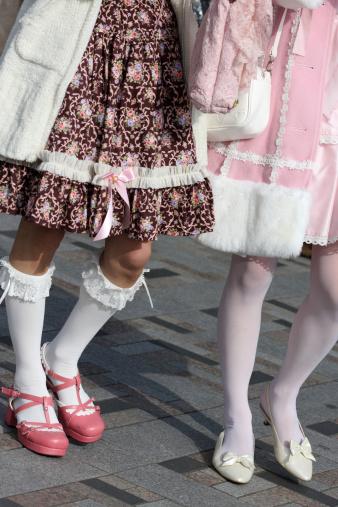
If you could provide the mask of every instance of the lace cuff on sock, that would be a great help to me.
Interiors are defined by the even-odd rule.
[[[6,292],[8,296],[15,297],[27,302],[36,302],[44,298],[48,297],[52,283],[52,276],[56,267],[52,264],[46,273],[40,276],[30,275],[21,272],[14,268],[10,263],[8,257],[4,258],[0,259],[0,286],[2,290]]]
[[[139,278],[135,284],[130,288],[121,288],[112,283],[103,273],[99,265],[99,264],[94,263],[86,272],[85,270],[82,275],[84,281],[83,285],[87,292],[91,297],[107,307],[116,309],[117,310],[122,310],[128,302],[133,300],[136,293],[145,282],[144,272]]]

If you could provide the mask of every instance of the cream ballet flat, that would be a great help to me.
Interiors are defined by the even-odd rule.
[[[219,436],[215,449],[212,461],[214,468],[225,478],[233,482],[240,484],[247,484],[252,478],[255,470],[254,461],[254,456],[249,454],[240,456],[236,455],[230,451],[226,453],[222,452],[222,446],[224,439],[224,430]]]
[[[277,462],[292,475],[298,479],[305,481],[309,481],[312,479],[313,469],[313,464],[316,460],[312,452],[311,444],[306,436],[300,422],[299,424],[303,437],[301,444],[291,440],[288,448],[280,441],[272,419],[269,397],[269,386],[264,394],[267,409],[265,409],[261,402],[260,407],[265,417],[264,424],[271,425],[274,441],[274,451]]]

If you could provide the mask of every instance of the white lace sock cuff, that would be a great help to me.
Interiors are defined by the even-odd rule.
[[[98,263],[93,263],[93,265],[86,271],[82,273],[83,281],[83,285],[89,295],[94,299],[106,307],[118,310],[122,310],[128,302],[133,300],[136,293],[145,283],[144,272],[143,273],[131,288],[121,288],[112,283],[103,273]]]
[[[5,257],[0,260],[0,286],[4,293],[3,297],[7,296],[14,297],[27,302],[36,302],[44,298],[48,297],[52,283],[52,276],[56,267],[52,264],[44,275],[37,276],[35,275],[29,275],[19,271],[13,267],[9,261],[8,257]]]

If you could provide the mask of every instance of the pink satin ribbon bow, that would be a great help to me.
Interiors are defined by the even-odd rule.
[[[122,198],[126,206],[125,207],[126,212],[123,224],[125,227],[130,224],[130,204],[126,186],[127,183],[135,179],[135,174],[132,168],[126,168],[122,173],[118,175],[112,172],[110,172],[102,176],[102,179],[108,180],[109,203],[105,219],[98,233],[94,238],[94,242],[105,239],[109,236],[111,228],[113,224],[113,189],[114,187]]]

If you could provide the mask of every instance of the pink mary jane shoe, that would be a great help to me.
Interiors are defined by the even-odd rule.
[[[13,389],[2,387],[1,391],[5,396],[9,398],[9,405],[5,417],[5,424],[11,427],[16,427],[18,439],[22,444],[26,448],[41,455],[61,457],[66,454],[69,444],[68,440],[61,424],[57,423],[51,423],[48,409],[54,405],[52,397],[39,397],[17,391]],[[17,425],[17,414],[38,405],[42,405],[44,411],[46,422],[41,422],[23,421]],[[18,399],[27,400],[27,403],[17,408],[13,408],[13,400]]]
[[[71,437],[75,440],[82,443],[93,443],[101,439],[103,433],[105,428],[105,424],[100,414],[100,407],[94,404],[94,400],[90,399],[85,402],[81,401],[81,379],[80,374],[73,378],[67,378],[60,375],[49,369],[48,365],[45,359],[45,348],[43,347],[41,353],[42,363],[48,378],[47,383],[48,387],[54,394],[58,408],[58,416],[61,423],[67,436]],[[58,393],[62,390],[75,387],[78,403],[75,405],[63,405],[58,399]],[[59,383],[57,385],[51,382],[53,380]]]

